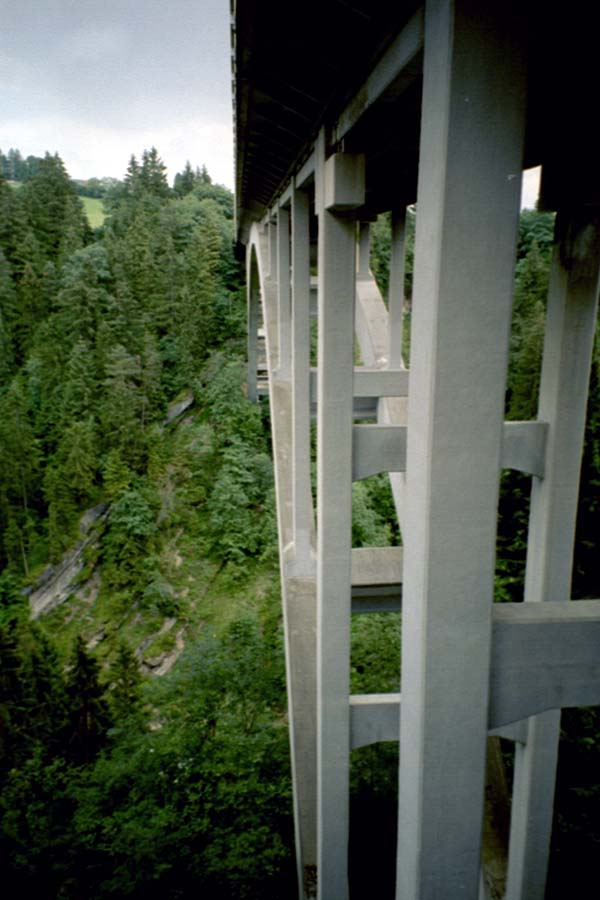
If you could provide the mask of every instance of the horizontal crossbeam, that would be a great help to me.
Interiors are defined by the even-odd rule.
[[[352,570],[352,613],[395,612],[401,609],[403,553],[402,547],[384,547],[380,548],[353,548],[351,562]]]
[[[554,708],[586,706],[600,703],[600,600],[562,602],[498,604],[494,606],[489,719],[490,727],[494,728]]]
[[[355,398],[404,397],[408,396],[409,373],[408,369],[390,369],[355,367],[353,377],[353,393]],[[311,367],[310,376],[310,389],[311,401],[316,402],[318,370]]]
[[[355,425],[353,429],[353,480],[357,481],[370,476],[384,472],[405,472],[406,462],[406,426],[380,425]],[[544,476],[545,460],[545,449],[548,430],[548,425],[544,422],[533,421],[529,422],[504,422],[500,462],[501,468],[509,468],[540,477]]]
[[[549,709],[600,704],[600,661],[598,657],[600,642],[600,600],[563,602],[496,604],[493,608],[493,629],[489,716],[489,733],[522,743],[526,741],[526,719]],[[380,741],[398,740],[400,725],[400,693],[351,695],[351,749]]]

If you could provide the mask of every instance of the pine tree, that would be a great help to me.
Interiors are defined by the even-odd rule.
[[[133,473],[123,459],[120,451],[113,447],[107,453],[102,469],[104,489],[107,498],[112,501],[117,499],[130,487],[133,477]]]
[[[98,663],[86,650],[80,634],[76,639],[66,686],[68,701],[66,747],[68,758],[77,765],[89,764],[106,743],[107,735],[111,720],[104,687],[100,684]]]
[[[132,356],[122,345],[118,344],[109,350],[105,365],[106,376],[103,385],[103,393],[100,405],[100,419],[103,431],[102,436],[104,445],[119,448],[125,460],[136,466],[141,448],[141,424],[142,396],[140,388],[141,367],[139,357]]]
[[[61,422],[64,424],[79,420],[89,416],[92,410],[96,381],[96,368],[93,354],[88,342],[79,338],[74,345],[70,353],[64,376],[64,389],[61,414]]]
[[[188,160],[182,173],[176,173],[173,186],[174,193],[178,196],[182,197],[188,194],[193,190],[196,180],[196,176]]]
[[[140,185],[140,177],[141,171],[135,155],[132,154],[129,161],[124,179],[127,194],[132,195],[138,192]]]
[[[17,299],[8,263],[1,248],[0,251],[0,387],[14,370],[15,358],[15,343],[16,337],[15,332],[18,315]]]
[[[27,180],[22,189],[22,199],[28,222],[35,234],[45,259],[55,261],[60,257],[63,240],[81,245],[89,238],[89,227],[81,202],[58,154],[51,156],[48,152],[40,162],[35,175]]]
[[[71,544],[73,537],[73,532],[76,510],[73,502],[72,493],[65,479],[63,470],[58,462],[47,466],[44,477],[44,494],[47,505],[47,516],[48,550],[52,562],[58,562],[64,552]]]
[[[61,470],[65,481],[71,490],[75,504],[80,507],[91,499],[98,469],[97,440],[95,425],[93,417],[89,416],[83,420],[72,422],[63,435],[59,448],[58,454],[61,464]]]
[[[111,667],[112,689],[109,696],[111,709],[114,718],[117,723],[122,723],[140,716],[141,712],[141,686],[142,680],[137,659],[130,647],[122,638],[118,643],[114,662]]]
[[[148,193],[157,197],[165,198],[170,195],[170,190],[168,184],[166,173],[166,167],[158,154],[157,150],[154,146],[149,150],[143,150],[140,181],[143,188]]]

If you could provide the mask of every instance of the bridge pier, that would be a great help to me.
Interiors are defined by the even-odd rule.
[[[542,900],[545,889],[560,706],[600,703],[600,600],[569,603],[575,515],[598,287],[600,251],[600,177],[574,178],[570,138],[563,143],[556,122],[547,130],[548,103],[539,86],[549,36],[559,58],[566,16],[556,15],[541,41],[538,20],[517,0],[427,0],[423,8],[391,4],[393,12],[336,4],[336,13],[371,62],[353,88],[336,85],[342,59],[357,61],[349,49],[330,61],[339,34],[329,34],[323,79],[333,78],[317,105],[319,54],[311,55],[303,91],[283,52],[268,58],[283,71],[266,100],[264,79],[252,96],[252,72],[243,53],[236,58],[244,73],[239,92],[241,132],[266,151],[263,174],[256,152],[241,157],[243,173],[254,177],[251,188],[241,178],[240,233],[249,246],[249,397],[256,398],[258,302],[265,322],[275,462],[299,885],[301,900],[345,900],[348,889],[349,773],[351,748],[396,739],[400,744],[396,900],[474,900],[487,894],[481,853],[488,735],[516,742],[509,853],[498,869],[508,872],[506,900]],[[532,161],[544,164],[550,202],[559,211],[537,420],[503,422],[521,173]],[[402,693],[350,696],[350,615],[402,608]],[[504,467],[530,475],[532,488],[524,603],[493,604],[499,479]],[[352,481],[388,472],[404,547],[352,548]],[[369,270],[369,223],[382,212],[391,212],[390,279],[387,309]],[[417,201],[410,372],[402,358],[406,208]],[[268,34],[263,51],[284,34],[273,27],[280,7],[270,0],[258,6],[238,1],[242,35]],[[561,72],[576,97],[587,89],[576,48],[569,48]],[[311,294],[317,293],[318,366],[310,369]],[[311,486],[311,414],[317,418],[316,529]],[[584,125],[577,126],[578,147],[589,146]],[[244,33],[246,5],[257,18]],[[298,45],[306,46],[295,34],[287,49],[292,57]],[[272,104],[272,131],[261,131]],[[312,25],[307,40],[321,39]]]

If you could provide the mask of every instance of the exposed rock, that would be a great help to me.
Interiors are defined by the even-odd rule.
[[[167,411],[167,415],[163,422],[163,427],[164,427],[172,423],[191,407],[194,403],[194,395],[190,392],[185,394],[183,398],[170,404]]]
[[[101,584],[101,576],[99,571],[95,570],[89,580],[77,590],[75,596],[83,602],[91,606],[95,601],[99,592]]]
[[[183,650],[185,645],[183,638],[185,631],[185,625],[177,633],[175,639],[175,646],[172,650],[164,652],[154,657],[145,658],[141,663],[141,668],[146,674],[150,674],[154,676],[161,676],[167,673],[173,666]]]
[[[159,631],[152,634],[143,639],[140,644],[134,652],[134,654],[139,661],[144,662],[142,659],[145,649],[150,646],[152,642],[162,635],[169,632],[173,627],[176,621],[176,618],[166,618],[163,623]]]
[[[91,528],[98,520],[104,516],[108,509],[108,503],[101,503],[96,506],[86,511],[81,518],[79,524],[79,530],[81,535],[87,535]]]
[[[76,589],[76,581],[84,566],[84,550],[97,540],[97,530],[94,526],[98,523],[104,521],[108,515],[108,506],[103,503],[84,513],[79,524],[80,533],[87,536],[64,555],[60,563],[54,566],[50,565],[45,568],[36,585],[29,596],[30,613],[33,620],[41,615],[50,612],[66,600]]]
[[[103,625],[93,634],[86,644],[86,649],[89,651],[93,650],[106,636],[105,626]]]

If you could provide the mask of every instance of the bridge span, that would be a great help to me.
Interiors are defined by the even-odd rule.
[[[293,4],[283,16],[280,3],[233,2],[237,138],[238,236],[247,249],[249,397],[268,392],[273,434],[300,897],[340,900],[348,897],[349,774],[351,749],[380,741],[400,741],[396,890],[398,900],[472,900],[495,895],[481,862],[487,739],[499,735],[516,744],[509,845],[499,891],[509,900],[543,900],[545,889],[561,707],[600,704],[600,600],[569,602],[576,511],[591,357],[597,309],[600,256],[600,181],[588,148],[592,71],[583,7],[538,21],[536,4],[435,0],[424,4]],[[522,169],[542,164],[542,205],[557,212],[538,415],[532,422],[503,421]],[[350,621],[353,614],[402,610],[401,694],[350,695]],[[524,602],[493,604],[499,478],[502,469],[517,469],[532,478]],[[388,472],[403,546],[353,549],[351,535],[353,481]],[[388,209],[391,213],[390,288],[386,304],[369,270],[369,222]],[[410,370],[403,360],[405,233],[406,208],[417,202]],[[311,423],[316,421],[316,484],[311,484]],[[557,96],[569,97],[579,117],[554,106]],[[549,58],[561,62],[541,85]]]

